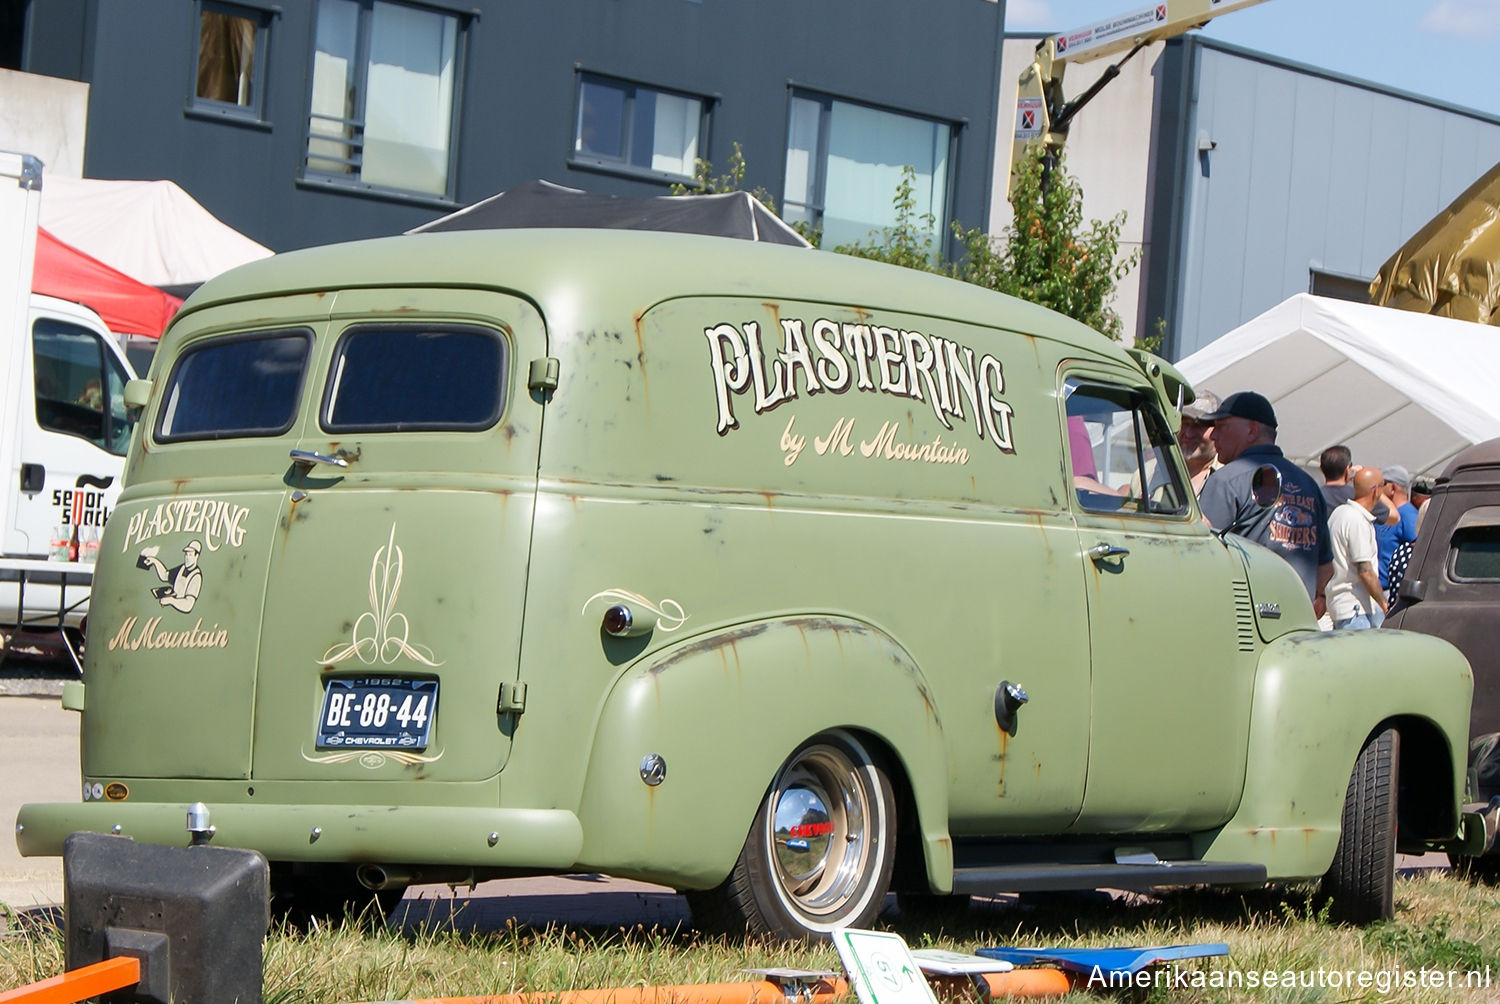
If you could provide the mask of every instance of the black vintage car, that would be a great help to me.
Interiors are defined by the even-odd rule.
[[[1474,445],[1456,456],[1436,482],[1425,511],[1410,562],[1384,627],[1417,631],[1442,637],[1458,647],[1470,661],[1474,677],[1471,730],[1469,799],[1490,803],[1500,798],[1500,438]],[[1490,856],[1491,871],[1500,874],[1500,860]],[[1500,816],[1500,806],[1489,815]]]

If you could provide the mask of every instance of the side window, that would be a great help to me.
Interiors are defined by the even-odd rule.
[[[493,426],[503,410],[507,355],[502,337],[491,329],[465,327],[371,326],[352,329],[340,340],[324,395],[322,426],[327,432],[477,430]]]
[[[293,330],[216,339],[189,349],[179,358],[167,382],[155,438],[163,442],[273,436],[289,431],[296,417],[312,339],[310,332]]]
[[[200,0],[197,6],[198,48],[190,107],[193,111],[257,122],[264,120],[264,94],[268,40],[272,12],[234,3]]]
[[[1455,531],[1451,540],[1450,551],[1451,578],[1459,582],[1500,582],[1500,523],[1460,525]]]
[[[37,423],[42,429],[84,439],[115,455],[123,455],[135,420],[127,415],[122,396],[125,372],[113,354],[107,351],[98,334],[89,329],[52,319],[41,319],[33,330],[34,391]]]
[[[590,74],[580,74],[573,160],[608,168],[685,178],[693,176],[705,127],[707,102],[701,98]]]
[[[1148,395],[1120,387],[1071,380],[1066,385],[1067,441],[1075,492],[1080,506],[1088,511],[1178,516],[1188,513],[1187,493],[1171,455],[1173,440],[1163,416]]]

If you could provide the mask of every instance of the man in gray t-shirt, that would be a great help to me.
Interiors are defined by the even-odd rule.
[[[1277,425],[1273,407],[1263,395],[1248,391],[1230,395],[1209,418],[1214,422],[1212,435],[1223,467],[1208,478],[1198,499],[1204,515],[1215,528],[1237,534],[1273,550],[1287,560],[1299,574],[1320,617],[1325,609],[1325,588],[1332,573],[1332,550],[1327,528],[1327,510],[1321,488],[1312,476],[1284,457],[1276,443]],[[1274,505],[1263,509],[1256,502],[1251,491],[1254,474],[1262,464],[1271,464],[1281,473],[1282,495]]]

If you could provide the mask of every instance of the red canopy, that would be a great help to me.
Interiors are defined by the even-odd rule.
[[[182,303],[180,299],[139,281],[58,240],[44,230],[39,229],[32,285],[33,292],[81,303],[96,311],[112,331],[121,334],[142,334],[158,338]]]

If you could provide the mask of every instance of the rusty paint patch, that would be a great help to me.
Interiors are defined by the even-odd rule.
[[[652,666],[648,671],[653,677],[659,675],[677,663],[689,658],[702,654],[733,647],[740,641],[764,634],[769,630],[769,625],[759,624],[744,627],[690,644],[674,653],[664,660]],[[735,649],[736,660],[738,658],[737,648]]]
[[[634,315],[633,322],[638,350],[637,358],[640,368],[644,403],[648,418],[650,413],[650,400],[648,374],[645,364],[644,339],[643,329],[645,310]]]

